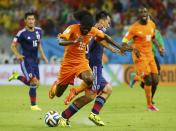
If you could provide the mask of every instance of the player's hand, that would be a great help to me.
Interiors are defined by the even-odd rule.
[[[131,46],[126,44],[122,44],[121,48],[122,52],[128,51],[132,51],[132,47]]]
[[[163,47],[159,47],[158,49],[160,56],[164,56],[165,50]]]
[[[114,49],[116,48],[111,48],[111,50],[112,52],[117,54],[124,55],[124,54],[125,53],[120,50]]]
[[[138,49],[134,48],[133,51],[138,59],[139,58],[140,58],[141,55]]]
[[[83,36],[80,35],[74,42],[75,44],[82,41],[83,40]]]
[[[25,56],[24,56],[20,54],[16,56],[19,61],[23,61]]]

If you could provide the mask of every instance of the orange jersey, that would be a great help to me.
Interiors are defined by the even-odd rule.
[[[81,63],[88,60],[86,59],[85,54],[85,53],[87,45],[89,44],[91,39],[94,37],[100,38],[104,38],[105,34],[101,31],[94,27],[93,26],[88,34],[83,36],[83,38],[82,42],[78,42],[78,43],[66,46],[65,48],[63,62],[66,61],[70,63],[74,63],[76,64]],[[61,40],[62,38],[64,39],[73,41],[74,40],[78,39],[81,34],[80,29],[80,25],[78,24],[74,24],[70,26],[60,35]]]
[[[155,24],[150,20],[149,19],[147,25],[141,25],[138,21],[131,25],[131,26],[123,39],[123,42],[127,41],[127,42],[131,40],[132,38],[133,40],[133,44],[134,44],[133,46],[138,49],[141,53],[151,53],[152,51],[152,46],[151,41],[154,36]]]

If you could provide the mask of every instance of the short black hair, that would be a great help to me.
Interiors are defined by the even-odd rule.
[[[96,14],[96,22],[97,22],[101,19],[107,19],[108,15],[110,18],[110,15],[105,11],[100,11],[100,12]]]
[[[148,9],[145,5],[141,5],[138,9],[138,14],[141,10],[146,9],[148,10]]]
[[[29,16],[34,16],[36,19],[36,13],[34,12],[26,12],[24,17],[25,19]]]
[[[91,12],[90,14],[89,12],[85,10],[82,10],[74,13],[74,18],[78,21],[79,21],[81,25],[86,26],[92,27],[94,24],[94,19],[92,15],[91,16]]]

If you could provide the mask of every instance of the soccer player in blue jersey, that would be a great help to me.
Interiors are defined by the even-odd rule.
[[[92,110],[88,118],[94,123],[99,126],[103,126],[106,124],[100,119],[99,114],[100,110],[101,110],[109,96],[110,96],[112,92],[112,88],[105,79],[102,75],[102,67],[103,69],[102,63],[102,59],[104,47],[98,43],[98,42],[93,39],[92,39],[88,49],[88,53],[89,65],[93,71],[94,79],[93,85],[91,89],[88,89],[89,88],[87,84],[84,82],[81,83],[80,87],[75,88],[71,88],[70,91],[69,95],[66,98],[64,102],[66,104],[67,104],[77,95],[81,92],[85,90],[90,90],[94,93],[94,97],[96,97]],[[96,15],[96,22],[95,27],[105,32],[106,30],[110,25],[110,21],[111,21],[110,17],[106,12],[102,11]],[[63,113],[62,111],[62,116],[67,119],[68,119],[72,116],[72,112],[74,112],[73,114],[78,111],[78,109],[71,106],[73,106],[74,105],[70,105],[70,108],[67,108]],[[112,52],[113,50],[115,48],[112,48]]]
[[[36,16],[35,13],[31,12],[27,12],[25,15],[25,28],[19,31],[13,40],[11,45],[11,49],[14,54],[16,57],[20,62],[21,69],[24,75],[24,76],[19,75],[19,73],[17,72],[13,72],[11,76],[9,77],[9,81],[17,79],[24,83],[26,85],[30,87],[29,89],[29,93],[31,104],[31,110],[41,110],[36,103],[36,90],[39,85],[39,81],[40,77],[39,76],[38,57],[38,51],[39,51],[42,58],[47,64],[48,62],[48,61],[43,51],[41,44],[41,40],[42,32],[41,28],[37,27],[35,27]],[[22,52],[20,52],[17,50],[17,46],[20,45],[22,50]]]

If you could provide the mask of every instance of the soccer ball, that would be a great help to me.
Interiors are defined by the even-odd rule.
[[[53,111],[48,111],[45,115],[44,119],[45,123],[46,124],[50,127],[56,127],[58,124],[59,120],[61,117],[57,111],[55,111],[51,110]]]

